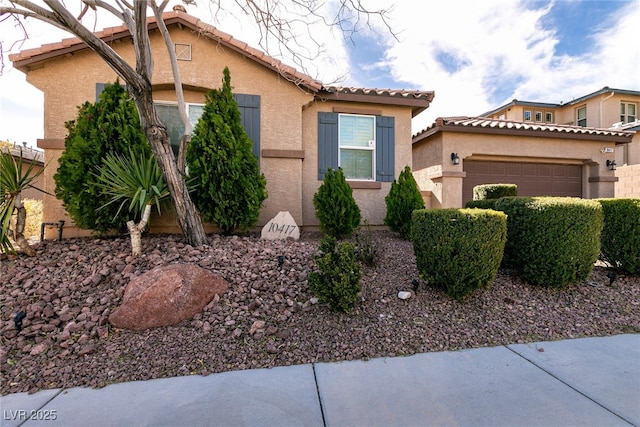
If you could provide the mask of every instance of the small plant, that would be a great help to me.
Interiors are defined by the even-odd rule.
[[[9,151],[0,151],[0,252],[9,253],[15,253],[15,249],[10,240],[10,235],[13,234],[13,240],[19,245],[23,252],[29,256],[34,256],[36,253],[34,249],[30,247],[28,242],[24,235],[27,218],[27,212],[22,199],[22,191],[30,187],[36,188],[31,185],[39,175],[43,173],[44,169],[34,172],[35,163],[31,163],[25,170],[23,167],[23,159],[21,153],[17,161]],[[15,230],[11,234],[9,229],[13,214],[16,214]]]
[[[411,233],[411,220],[413,211],[419,209],[424,209],[425,205],[413,175],[409,166],[406,166],[400,175],[396,183],[395,179],[391,186],[389,193],[385,198],[387,213],[384,222],[392,231],[399,232],[403,238],[408,239]]]
[[[364,224],[365,230],[360,227],[356,230],[355,237],[356,251],[357,259],[364,264],[371,267],[375,266],[380,256],[380,251],[378,245],[375,243],[369,222],[365,219]]]
[[[320,302],[329,304],[332,309],[337,311],[350,312],[358,300],[361,289],[360,283],[361,271],[356,259],[354,244],[347,242],[337,244],[336,239],[329,235],[321,241],[319,246],[320,254],[314,257],[317,270],[309,273],[309,285],[312,292]]]
[[[122,209],[127,206],[129,212],[141,219],[137,225],[134,220],[127,221],[127,227],[130,233],[133,256],[141,256],[141,234],[148,222],[153,204],[159,213],[161,200],[168,198],[169,192],[167,184],[155,158],[151,153],[145,152],[136,155],[133,150],[129,150],[129,157],[108,153],[102,166],[95,175],[97,179],[97,185],[110,200],[102,208],[114,205],[118,207],[115,216],[119,216]]]
[[[361,221],[361,212],[353,197],[352,190],[346,181],[343,171],[340,168],[336,171],[329,169],[325,175],[323,183],[315,194],[313,200],[317,218],[320,224],[320,228],[324,233],[337,239],[341,238],[345,236],[350,236]]]

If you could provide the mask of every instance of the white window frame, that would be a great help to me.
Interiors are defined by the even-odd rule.
[[[579,126],[586,127],[587,125],[587,107],[588,106],[584,105],[582,106],[577,108],[576,111],[576,125]],[[580,118],[580,112],[584,110],[584,117]],[[581,124],[581,121],[584,121],[584,124]]]
[[[186,112],[191,122],[193,128],[195,128],[196,124],[200,117],[199,117],[194,121],[191,117],[189,113],[190,107],[194,106],[199,107],[204,107],[205,104],[197,103],[185,103]],[[178,110],[178,103],[175,101],[164,101],[160,100],[158,101],[154,101],[154,105],[158,105],[174,107]],[[178,143],[179,145],[179,140]]]
[[[546,113],[545,111],[545,122],[548,123],[552,123],[554,122],[553,117],[553,112],[551,112],[547,111]]]
[[[345,173],[345,178],[350,181],[362,181],[369,182],[376,181],[376,148],[377,144],[376,139],[376,116],[372,115],[356,114],[348,114],[340,113],[338,116],[338,166],[342,168],[341,161],[341,154],[342,150],[354,150],[371,151],[372,155],[371,174],[371,178],[356,178],[348,177]],[[373,140],[369,140],[369,145],[365,147],[361,146],[344,145],[342,139],[342,117],[368,117],[373,119],[372,122]]]
[[[537,122],[542,122],[543,120],[543,112],[541,111],[535,111],[534,121]]]
[[[523,114],[523,118],[525,122],[530,121],[532,121],[532,111],[530,110],[524,110]]]
[[[623,123],[631,123],[636,121],[638,117],[637,112],[638,107],[636,103],[623,101],[620,105],[621,106],[620,113],[620,121]],[[635,114],[629,114],[629,106],[633,107]]]

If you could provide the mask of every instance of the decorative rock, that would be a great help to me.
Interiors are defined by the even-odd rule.
[[[404,291],[400,291],[399,293],[398,291],[398,298],[404,300],[405,300],[411,297],[411,292]]]
[[[182,264],[173,264],[159,267],[131,280],[125,289],[122,305],[109,316],[109,320],[113,326],[127,329],[140,330],[177,324],[192,317],[199,312],[213,299],[215,295],[224,293],[228,288],[228,283],[220,276],[194,265]]]
[[[289,238],[293,238],[294,240],[298,240],[300,236],[300,230],[292,216],[288,211],[280,211],[277,215],[268,222],[263,228],[261,234],[262,239],[271,240],[283,240]]]
[[[46,351],[48,348],[47,344],[43,342],[44,343],[37,344],[33,346],[30,350],[29,354],[32,356],[35,356],[40,354]]]
[[[256,332],[262,329],[264,329],[265,325],[265,321],[259,320],[254,322],[250,328],[249,334],[252,335]]]

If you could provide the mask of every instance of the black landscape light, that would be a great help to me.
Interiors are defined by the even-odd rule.
[[[415,279],[412,280],[412,285],[414,293],[417,294],[417,291],[419,286],[419,282]]]
[[[22,322],[25,317],[26,319],[26,313],[23,311],[19,311],[16,315],[13,320],[17,331],[20,332],[22,328]]]
[[[281,269],[284,262],[284,258],[286,258],[282,255],[280,255],[277,257],[278,263],[278,268]]]
[[[615,272],[609,271],[606,275],[609,279],[610,281],[609,285],[610,287],[617,278],[617,274]]]

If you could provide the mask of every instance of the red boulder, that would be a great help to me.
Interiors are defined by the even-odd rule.
[[[110,323],[115,327],[135,330],[140,330],[177,324],[192,317],[199,312],[213,299],[215,295],[224,293],[228,288],[228,284],[222,277],[195,265],[183,264],[172,264],[167,266],[158,267],[146,273],[132,279],[126,288],[121,306],[112,313],[109,318]]]

